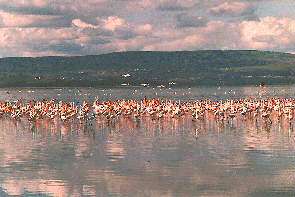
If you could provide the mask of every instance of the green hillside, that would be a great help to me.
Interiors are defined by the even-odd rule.
[[[31,58],[13,57],[0,59],[0,87],[46,86],[44,87],[56,86],[91,86],[95,87],[118,86],[122,84],[138,85],[145,83],[151,86],[164,85],[169,87],[168,83],[175,82],[175,86],[227,85],[255,85],[264,82],[267,84],[291,84],[295,83],[295,55],[275,52],[251,51],[246,50],[234,51],[207,50],[203,51],[154,52],[124,52],[87,56],[65,57],[47,57]],[[121,76],[125,74],[131,74],[128,76]]]

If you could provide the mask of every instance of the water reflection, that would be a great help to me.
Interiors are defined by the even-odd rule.
[[[120,195],[133,196],[190,196],[194,195],[213,196],[245,196],[252,193],[263,195],[262,187],[267,191],[279,191],[293,192],[290,183],[293,179],[292,175],[294,171],[293,163],[295,159],[292,153],[294,149],[294,133],[289,131],[289,125],[273,123],[268,130],[264,126],[262,122],[241,122],[245,120],[237,120],[231,123],[222,123],[208,120],[197,122],[185,117],[177,119],[168,118],[160,121],[156,121],[149,118],[143,119],[139,122],[124,118],[118,119],[115,124],[109,124],[105,121],[99,119],[91,123],[83,124],[73,122],[69,123],[64,123],[48,121],[41,121],[32,126],[29,122],[14,122],[5,118],[0,121],[0,152],[1,156],[0,167],[0,186],[6,195],[18,195],[33,194],[53,196],[79,196],[83,195],[94,196]],[[197,128],[200,132],[199,138],[195,138],[194,133]]]
[[[203,121],[192,121],[190,117],[172,118],[164,118],[160,120],[153,120],[147,117],[138,121],[128,118],[121,117],[114,122],[108,122],[103,119],[98,119],[83,125],[77,122],[70,122],[62,123],[56,120],[51,121],[41,120],[33,124],[23,121],[14,121],[2,118],[0,124],[0,196],[91,196],[259,196],[284,195],[291,196],[295,194],[295,190],[293,185],[294,179],[295,144],[293,126],[284,120],[280,122],[275,120],[271,125],[260,120],[256,121],[251,120],[237,119],[230,121],[219,122],[209,118]],[[10,99],[22,97],[29,99],[56,96],[60,99],[94,99],[96,95],[104,99],[112,99],[126,97],[131,96],[135,98],[141,98],[145,95],[152,97],[157,92],[158,96],[180,99],[180,98],[191,99],[206,97],[217,98],[227,98],[247,96],[266,97],[274,95],[295,97],[294,87],[279,88],[279,87],[268,88],[261,93],[257,88],[245,88],[230,87],[226,88],[193,88],[188,91],[182,89],[150,90],[123,90],[63,89],[42,90],[34,88],[34,92],[11,90],[9,96],[0,90],[0,99]]]

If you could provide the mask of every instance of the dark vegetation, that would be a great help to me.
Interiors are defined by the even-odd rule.
[[[167,86],[173,82],[174,86],[192,86],[253,85],[257,85],[263,82],[268,85],[271,84],[295,84],[295,55],[275,52],[251,51],[246,50],[234,51],[207,50],[203,51],[156,52],[122,52],[99,55],[68,57],[47,57],[31,58],[13,57],[0,59],[0,87],[18,87],[33,86],[37,87],[70,86],[114,87],[120,86],[124,83],[136,86],[145,83],[154,86],[162,85]],[[128,73],[130,77],[121,76]]]

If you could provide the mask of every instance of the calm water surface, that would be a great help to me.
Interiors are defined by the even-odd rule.
[[[275,123],[270,127],[266,127],[261,124],[255,125],[250,122],[238,122],[222,125],[208,121],[196,123],[186,118],[153,121],[147,118],[138,123],[126,118],[121,118],[114,124],[108,125],[102,121],[94,121],[86,125],[82,125],[75,123],[37,122],[35,126],[25,122],[16,122],[6,119],[0,119],[0,196],[99,196],[295,196],[295,141],[293,128],[288,125]],[[53,98],[80,102],[84,99],[93,100],[97,97],[103,100],[107,99],[155,97],[170,98],[180,100],[187,100],[204,98],[219,99],[246,97],[263,97],[276,96],[295,97],[295,87],[288,86],[278,87],[263,88],[247,87],[172,89],[144,89],[136,88],[114,89],[72,88],[54,89],[0,89],[0,100],[32,99]],[[200,132],[199,138],[195,139],[194,134],[197,128]]]

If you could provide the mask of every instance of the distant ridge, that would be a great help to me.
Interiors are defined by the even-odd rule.
[[[9,57],[0,59],[0,87],[45,87],[82,86],[103,87],[134,86],[144,85],[155,86],[205,86],[240,85],[256,85],[262,82],[269,84],[295,84],[295,55],[286,53],[249,50],[203,50],[201,51],[177,51],[173,52],[141,51],[117,52],[99,55],[77,56],[64,56],[38,57],[34,58],[26,57]]]

